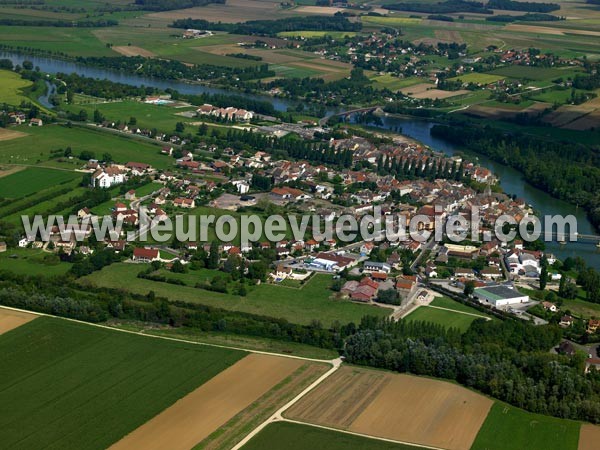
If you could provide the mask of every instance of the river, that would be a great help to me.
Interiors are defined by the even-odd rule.
[[[430,130],[434,123],[423,120],[408,118],[386,116],[381,117],[384,129],[401,129],[403,134],[421,142],[436,150],[452,156],[459,151],[469,155],[471,159],[493,171],[500,180],[500,185],[506,193],[525,199],[536,211],[540,215],[574,215],[577,220],[578,232],[582,234],[597,234],[583,209],[569,203],[557,199],[528,183],[520,172],[512,168],[471,151],[461,150],[453,144],[431,136]],[[568,257],[580,256],[591,266],[600,269],[600,253],[593,243],[585,242],[575,242],[564,245],[553,242],[546,244],[547,251],[551,252],[560,259]]]
[[[99,78],[136,86],[147,86],[163,89],[171,88],[185,94],[213,93],[232,95],[232,91],[195,84],[173,81],[169,81],[133,75],[117,71],[86,66],[69,61],[37,56],[26,56],[14,53],[0,52],[0,58],[8,58],[15,64],[21,64],[25,60],[29,60],[43,72],[50,73],[77,73],[83,76]],[[553,197],[529,184],[518,171],[480,155],[476,155],[471,152],[464,152],[471,154],[481,165],[491,169],[499,178],[503,190],[509,194],[523,198],[534,207],[540,215],[573,215],[577,218],[578,232],[582,234],[596,234],[594,228],[582,209]],[[430,130],[434,123],[422,120],[386,116],[382,118],[384,128],[394,130],[401,127],[402,133],[429,146],[433,149],[451,155],[461,150],[454,145],[445,141],[431,136]],[[546,244],[547,249],[561,259],[571,256],[580,256],[591,266],[600,269],[600,254],[593,244],[580,242],[563,245],[554,242]],[[268,96],[243,94],[233,93],[259,100],[271,102],[277,111],[286,111],[289,106],[295,106],[292,102]],[[328,110],[328,115],[334,112]]]

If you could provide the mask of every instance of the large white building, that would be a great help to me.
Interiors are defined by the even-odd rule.
[[[92,187],[101,188],[108,188],[114,185],[123,183],[126,179],[124,173],[119,168],[115,167],[106,167],[108,168],[98,169],[92,176],[91,181]]]
[[[483,303],[488,303],[497,308],[513,304],[526,303],[529,301],[529,296],[521,293],[515,288],[505,285],[492,285],[483,287],[474,289],[474,297]]]

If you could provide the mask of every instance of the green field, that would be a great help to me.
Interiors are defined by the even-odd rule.
[[[471,72],[473,73],[463,74],[453,78],[450,78],[449,81],[461,81],[464,83],[487,84],[493,83],[497,81],[501,80],[505,77],[486,73],[481,73]]]
[[[341,39],[347,36],[352,37],[356,35],[356,32],[332,31],[307,31],[291,31],[281,32],[277,34],[280,37],[295,37],[312,38],[317,37],[330,36],[335,39]]]
[[[580,423],[548,416],[530,413],[511,406],[496,402],[492,407],[485,421],[476,438],[471,450],[576,450],[578,446]]]
[[[243,352],[148,338],[52,318],[42,317],[0,336],[0,352],[3,356],[3,363],[0,368],[0,438],[5,448],[86,449],[103,449],[115,442],[244,356]]]
[[[31,86],[32,82],[21,78],[20,75],[14,72],[5,70],[0,70],[0,102],[16,106],[20,105],[22,101],[30,101],[23,93],[23,89]]]
[[[33,167],[29,167],[4,177],[0,178],[0,197],[7,198],[18,198],[26,196],[55,185],[60,184],[76,179],[82,179],[81,173],[50,169]]]
[[[581,71],[569,67],[563,68],[549,68],[525,66],[510,66],[497,69],[488,73],[492,74],[507,77],[521,79],[526,79],[536,81],[540,81],[544,80],[551,81],[552,79],[561,78],[565,79],[572,78]]]
[[[2,142],[0,146],[0,162],[20,164],[35,164],[47,162],[51,151],[71,147],[74,156],[85,150],[93,152],[98,159],[107,151],[116,163],[125,163],[130,161],[145,162],[161,170],[172,166],[173,160],[160,154],[160,145],[153,144],[134,137],[121,136],[115,133],[88,128],[78,127],[69,128],[65,126],[55,125],[46,125],[42,127],[27,127],[26,131],[28,135],[14,140]],[[60,167],[79,168],[86,163],[75,158],[71,160],[64,159]]]
[[[370,78],[374,83],[375,87],[387,88],[393,91],[396,91],[406,87],[425,82],[422,78],[413,77],[409,78],[401,78],[388,74],[384,75],[380,75]]]
[[[409,24],[413,25],[421,23],[422,19],[418,18],[402,17],[391,17],[369,16],[362,16],[361,19],[362,23],[366,25],[396,26],[400,26]]]
[[[303,450],[323,449],[332,450],[414,450],[418,447],[387,442],[320,428],[311,426],[287,422],[277,422],[269,425],[246,444],[242,450],[259,450],[272,449]]]
[[[388,310],[371,306],[352,303],[345,300],[330,299],[332,292],[328,288],[331,282],[331,277],[326,275],[316,275],[301,289],[265,284],[251,288],[246,297],[198,289],[188,286],[181,286],[137,278],[137,274],[146,269],[146,265],[118,263],[109,266],[82,279],[83,284],[88,281],[98,286],[124,289],[134,293],[147,294],[150,290],[154,291],[157,297],[165,297],[172,301],[179,300],[208,305],[234,311],[239,311],[285,319],[293,323],[308,324],[316,318],[325,326],[329,326],[335,321],[342,323],[354,322],[358,323],[363,316],[370,315],[385,316],[389,314]]]
[[[461,312],[485,316],[486,314],[476,309],[453,300],[447,297],[436,297],[430,304],[431,306],[435,306],[449,309]]]
[[[318,71],[319,70],[303,67],[296,67],[278,64],[270,65],[271,70],[275,71],[276,75],[281,77],[292,78],[299,78],[312,77],[322,75],[322,72]]]
[[[425,306],[421,306],[404,318],[403,320],[412,321],[422,321],[442,325],[446,328],[456,328],[463,332],[467,330],[473,321],[477,319],[476,317],[458,312],[455,312],[438,309]]]
[[[58,256],[54,254],[46,252],[40,249],[15,248],[15,249],[10,248],[7,252],[0,253],[0,267],[4,270],[6,270],[23,275],[42,275],[46,276],[63,275],[70,269],[71,263],[65,262],[61,262]]]

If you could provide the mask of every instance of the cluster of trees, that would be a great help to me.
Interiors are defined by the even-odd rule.
[[[524,2],[512,0],[488,0],[487,7],[491,9],[504,10],[547,13],[560,9],[560,5],[555,3]]]
[[[528,13],[523,15],[518,16],[514,15],[497,15],[486,18],[486,21],[490,21],[507,23],[521,21],[526,21],[530,22],[539,21],[556,21],[565,20],[565,18],[549,14],[539,13]]]
[[[439,179],[447,179],[459,181],[464,179],[465,174],[463,163],[445,159],[435,158],[431,158],[424,163],[420,161],[407,158],[402,159],[394,158],[384,158],[382,154],[378,159],[376,170],[379,175],[392,175],[399,180],[422,178],[426,178],[430,180]]]
[[[522,172],[532,184],[556,197],[584,207],[595,226],[600,226],[600,146],[547,140],[540,137],[521,134],[511,134],[489,126],[481,126],[454,120],[450,125],[435,125],[431,130],[431,134],[487,156]]]
[[[201,19],[194,19],[188,18],[174,21],[171,27],[176,28],[191,29],[200,29],[220,31],[225,31],[234,34],[273,36],[280,32],[291,31],[343,31],[354,32],[362,30],[362,24],[359,22],[351,22],[343,14],[337,13],[331,16],[292,17],[274,20],[256,20],[234,24],[235,23],[217,23],[211,22]]]
[[[600,72],[596,72],[595,74],[589,75],[577,75],[573,80],[573,87],[579,89],[588,90],[592,90],[596,89],[600,87]]]
[[[565,418],[585,420],[597,423],[600,419],[600,375],[595,373],[583,374],[583,357],[577,356],[570,358],[549,354],[548,349],[558,344],[562,333],[557,326],[533,326],[525,322],[516,320],[494,321],[476,320],[462,337],[457,330],[446,330],[440,326],[417,322],[407,323],[403,321],[395,322],[384,319],[367,318],[363,320],[357,333],[346,340],[345,355],[348,362],[421,375],[450,379],[532,412],[547,414]]]
[[[118,26],[118,21],[111,19],[81,20],[76,21],[60,20],[34,19],[12,19],[2,18],[0,21],[0,25],[5,26],[22,26],[45,27],[81,28],[102,27]]]
[[[69,272],[75,276],[80,277],[91,274],[92,272],[100,270],[104,267],[122,260],[125,255],[117,253],[112,249],[96,250],[92,255],[86,258],[79,256],[75,257],[75,258]]]
[[[205,6],[211,4],[225,4],[227,0],[135,0],[135,5],[138,5],[142,10],[158,11],[162,11],[182,9],[201,6]]]
[[[92,96],[111,100],[132,97],[143,97],[155,94],[157,92],[155,88],[144,86],[135,86],[111,81],[86,77],[74,73],[70,74],[58,73],[56,75],[57,79],[64,81],[65,84],[59,83],[57,87],[57,93],[62,94],[66,92],[68,100],[72,98],[72,93],[80,93]]]
[[[462,0],[447,0],[442,2],[432,3],[427,3],[419,2],[387,4],[382,6],[385,9],[437,14],[439,13],[443,14],[464,12],[484,14],[493,14],[492,10],[481,2]]]
[[[160,79],[177,80],[205,80],[228,79],[251,80],[275,76],[275,72],[270,71],[267,64],[241,68],[237,68],[204,64],[190,66],[178,61],[146,58],[140,56],[128,57],[79,57],[75,59],[78,63],[146,76]]]

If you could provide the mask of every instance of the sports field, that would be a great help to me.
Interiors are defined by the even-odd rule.
[[[73,180],[82,178],[82,173],[34,167],[28,167],[28,168],[0,178],[0,197],[7,198],[20,198],[34,193],[49,187]]]
[[[453,450],[469,450],[492,404],[492,400],[454,384],[408,375],[344,366],[286,412],[285,416],[291,419],[399,441]]]
[[[134,335],[47,317],[41,317],[0,336],[0,353],[4,356],[0,368],[0,441],[5,448],[38,448],[67,450],[98,449],[106,448],[245,356],[244,352],[181,343]]]
[[[334,450],[416,450],[418,447],[387,442],[310,426],[287,422],[277,422],[269,425],[243,447],[243,450],[263,450],[268,449],[307,450],[323,449]]]

